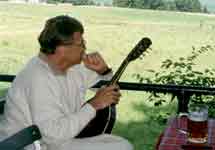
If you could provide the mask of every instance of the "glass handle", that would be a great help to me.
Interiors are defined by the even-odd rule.
[[[187,127],[188,113],[179,113],[176,119],[176,127],[177,131],[183,134],[188,134]]]

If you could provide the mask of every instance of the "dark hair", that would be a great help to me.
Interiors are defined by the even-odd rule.
[[[62,16],[57,16],[49,19],[46,23],[44,28],[40,34],[38,38],[38,39],[40,46],[40,51],[46,54],[51,54],[55,53],[55,50],[57,46],[69,40],[73,34],[74,32],[78,32],[83,33],[84,31],[83,25],[76,19],[72,17],[65,15],[60,15]]]

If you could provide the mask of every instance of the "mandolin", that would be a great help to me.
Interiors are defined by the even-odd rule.
[[[113,128],[114,124],[116,120],[116,108],[114,104],[103,109],[97,111],[96,113],[96,117],[90,121],[86,127],[75,137],[77,138],[81,138],[94,136],[105,133],[110,134]],[[108,83],[108,85],[111,85],[117,83],[125,70],[125,69],[130,62],[133,61],[142,55],[149,47],[152,43],[150,39],[148,38],[142,38],[138,43],[131,51],[126,58],[125,58],[116,72]]]

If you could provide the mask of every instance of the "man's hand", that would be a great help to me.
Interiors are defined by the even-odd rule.
[[[118,103],[120,99],[121,93],[120,95],[120,90],[118,85],[110,85],[112,86],[104,87],[98,90],[96,94],[88,103],[92,105],[96,110],[99,110],[111,105],[112,104],[118,104]]]
[[[93,53],[87,54],[85,54],[83,58],[83,62],[87,68],[88,68],[95,71],[99,74],[103,74],[108,68],[108,66],[105,62],[101,55],[97,52]]]

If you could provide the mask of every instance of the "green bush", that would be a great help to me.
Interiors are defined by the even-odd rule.
[[[211,46],[212,45],[208,45],[200,48],[201,49],[197,49],[193,46],[191,54],[186,57],[181,57],[177,60],[176,61],[169,59],[164,60],[162,63],[159,71],[151,70],[147,70],[147,72],[149,72],[153,75],[149,77],[145,77],[140,74],[134,74],[135,79],[136,79],[141,83],[147,83],[166,84],[187,85],[192,85],[211,87],[215,85],[215,69],[213,68],[207,68],[202,71],[197,70],[197,67],[195,67],[195,63],[196,59],[210,51],[214,51],[215,47]],[[215,101],[213,96],[193,95],[192,95],[190,99],[190,103],[205,103],[209,105],[209,116],[211,117],[215,117]],[[148,98],[150,101],[154,101],[154,105],[157,106],[161,105],[168,100],[168,96],[164,98],[164,94],[151,93]],[[174,95],[171,99],[169,100],[171,100],[175,99]]]

